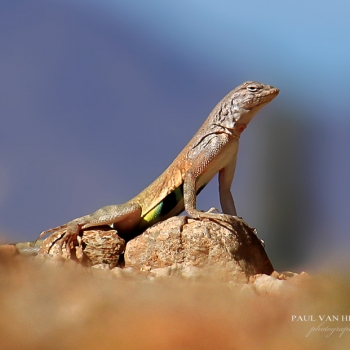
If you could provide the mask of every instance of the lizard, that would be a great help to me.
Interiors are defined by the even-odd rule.
[[[257,112],[275,98],[280,90],[272,86],[252,81],[247,81],[237,87],[226,95],[214,108],[198,131],[186,146],[164,172],[152,183],[137,195],[123,204],[105,206],[90,214],[75,219],[65,224],[42,232],[37,240],[50,233],[54,234],[61,230],[62,232],[52,244],[58,243],[61,249],[64,243],[67,249],[72,241],[78,240],[80,246],[79,232],[84,229],[106,225],[111,225],[122,237],[131,233],[135,236],[158,222],[177,215],[186,210],[187,214],[194,219],[203,219],[222,220],[228,222],[242,219],[238,217],[231,190],[236,164],[240,136]],[[218,172],[220,202],[223,213],[214,213],[212,207],[207,213],[196,209],[196,197],[199,193]]]

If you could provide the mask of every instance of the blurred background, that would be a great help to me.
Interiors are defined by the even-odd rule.
[[[110,0],[91,1],[87,0],[1,0],[0,7],[0,235],[8,242],[32,240],[42,231],[93,211],[105,205],[123,203],[135,195],[156,178],[179,153],[223,96],[245,80],[255,80],[278,87],[281,91],[277,99],[256,116],[242,136],[236,174],[232,188],[238,212],[250,225],[257,228],[276,270],[313,271],[335,268],[346,272],[350,259],[349,210],[350,180],[350,99],[349,95],[350,57],[350,2],[344,1],[299,0],[284,2],[278,0],[239,2],[223,0],[210,1]],[[216,177],[199,196],[198,209],[220,208]]]

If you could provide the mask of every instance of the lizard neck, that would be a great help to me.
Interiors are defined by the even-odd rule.
[[[240,138],[240,136],[245,129],[246,129],[247,125],[245,124],[235,123],[234,130],[233,128],[233,133],[236,137]]]

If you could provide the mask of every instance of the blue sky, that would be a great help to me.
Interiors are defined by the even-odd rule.
[[[130,24],[148,32],[152,36],[164,47],[196,64],[200,64],[223,75],[234,72],[239,64],[244,60],[244,65],[249,67],[252,76],[264,79],[264,71],[268,71],[274,79],[284,79],[304,93],[303,97],[298,94],[292,97],[299,99],[306,104],[312,103],[317,111],[320,101],[320,97],[334,103],[339,112],[350,105],[347,98],[347,77],[350,73],[349,61],[350,53],[349,37],[350,29],[349,13],[350,5],[348,1],[276,1],[254,1],[244,2],[222,1],[179,1],[175,2],[163,1],[114,1],[104,0],[99,2],[89,2],[92,8],[107,12],[112,18],[115,13],[122,14]],[[347,118],[343,113],[336,113],[335,118]],[[301,74],[304,78],[301,85],[299,78]]]

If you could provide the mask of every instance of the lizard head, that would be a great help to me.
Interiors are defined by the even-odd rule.
[[[239,86],[231,92],[232,96],[232,101],[238,104],[240,108],[247,110],[255,109],[257,107],[261,108],[267,104],[271,101],[278,95],[279,89],[275,88],[272,86],[252,81],[247,81]]]
[[[221,116],[223,124],[230,124],[232,125],[236,135],[239,136],[240,134],[258,111],[276,97],[280,90],[272,86],[252,81],[247,81],[230,92],[221,102],[221,114],[226,115],[225,122]]]
[[[212,125],[215,128],[221,128],[226,129],[228,133],[234,133],[238,138],[243,131],[254,116],[259,110],[275,98],[280,90],[272,86],[252,81],[247,81],[237,87],[225,96],[216,106],[208,118],[208,123]]]

